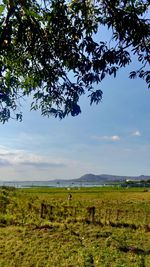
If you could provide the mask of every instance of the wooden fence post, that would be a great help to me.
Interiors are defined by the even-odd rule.
[[[41,208],[40,217],[43,218],[44,218],[44,210],[45,204],[43,203],[41,203]]]
[[[48,205],[48,216],[49,220],[52,220],[53,210],[54,207],[50,205]]]
[[[88,217],[89,221],[90,223],[90,219],[91,217],[91,222],[94,223],[95,221],[95,207],[94,206],[92,207],[88,207],[87,210],[88,215],[89,219]]]
[[[74,220],[76,223],[77,210],[75,206],[74,209]]]
[[[95,207],[92,207],[91,211],[92,215],[92,222],[94,225],[95,219]]]

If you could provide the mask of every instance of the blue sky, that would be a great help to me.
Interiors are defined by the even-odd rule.
[[[57,178],[77,178],[86,173],[102,174],[103,173],[121,175],[142,175],[140,174],[150,175],[150,126],[149,122],[150,116],[150,92],[147,88],[145,82],[139,79],[131,80],[127,77],[130,69],[135,68],[135,63],[134,66],[121,70],[118,74],[117,78],[107,78],[100,86],[103,91],[103,101],[98,105],[89,106],[89,101],[87,97],[82,97],[81,102],[82,114],[76,117],[68,117],[64,120],[42,117],[39,112],[34,111],[30,112],[29,109],[28,101],[23,103],[23,120],[21,123],[14,121],[10,121],[4,125],[0,124],[0,180],[49,180]]]
[[[30,112],[28,100],[23,103],[23,121],[20,123],[12,120],[5,124],[0,124],[0,180],[6,181],[11,180],[52,180],[58,178],[62,179],[77,178],[87,173],[102,174],[102,173],[120,175],[150,175],[150,92],[147,88],[145,82],[140,79],[130,80],[128,77],[130,71],[138,68],[136,59],[132,65],[120,71],[116,78],[106,78],[103,83],[99,85],[103,92],[103,101],[98,105],[90,106],[89,100],[86,96],[82,97],[80,102],[82,111],[81,115],[74,117],[70,116],[63,120],[52,118],[41,117],[40,112],[34,111]],[[109,40],[109,32],[103,27],[98,34],[98,38]]]

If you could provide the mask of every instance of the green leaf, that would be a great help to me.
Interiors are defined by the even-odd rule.
[[[1,15],[5,8],[5,6],[4,5],[0,5],[0,15]]]
[[[26,14],[29,16],[31,16],[38,19],[41,19],[41,17],[36,11],[29,9],[31,10],[26,9]]]
[[[8,3],[8,0],[3,0],[3,3],[6,4]]]

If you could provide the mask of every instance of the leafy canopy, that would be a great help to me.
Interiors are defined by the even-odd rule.
[[[87,93],[91,103],[99,103],[102,98],[102,93],[101,89],[95,90],[93,85],[100,83],[103,79],[109,75],[116,76],[117,71],[131,62],[134,53],[137,57],[141,67],[137,70],[133,70],[130,74],[130,78],[134,78],[138,76],[144,79],[150,87],[150,73],[147,68],[150,62],[150,28],[148,16],[149,1],[127,0],[34,0],[2,0],[0,6],[0,121],[4,123],[10,118],[15,116],[16,119],[21,120],[22,114],[19,109],[20,105],[20,98],[31,95],[33,101],[31,105],[31,109],[41,109],[41,113],[48,116],[53,115],[56,117],[62,118],[71,113],[72,117],[78,115],[81,111],[79,104],[80,95]],[[110,29],[111,33],[111,40],[108,42],[99,39],[101,27],[105,27]]]

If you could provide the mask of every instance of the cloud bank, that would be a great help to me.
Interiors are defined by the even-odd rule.
[[[63,162],[59,160],[53,159],[53,160],[48,158],[48,157],[30,152],[22,150],[9,149],[1,146],[0,149],[0,167],[9,167],[7,166],[18,167],[25,166],[27,167],[47,169],[50,168],[62,168],[66,166],[67,165]]]

